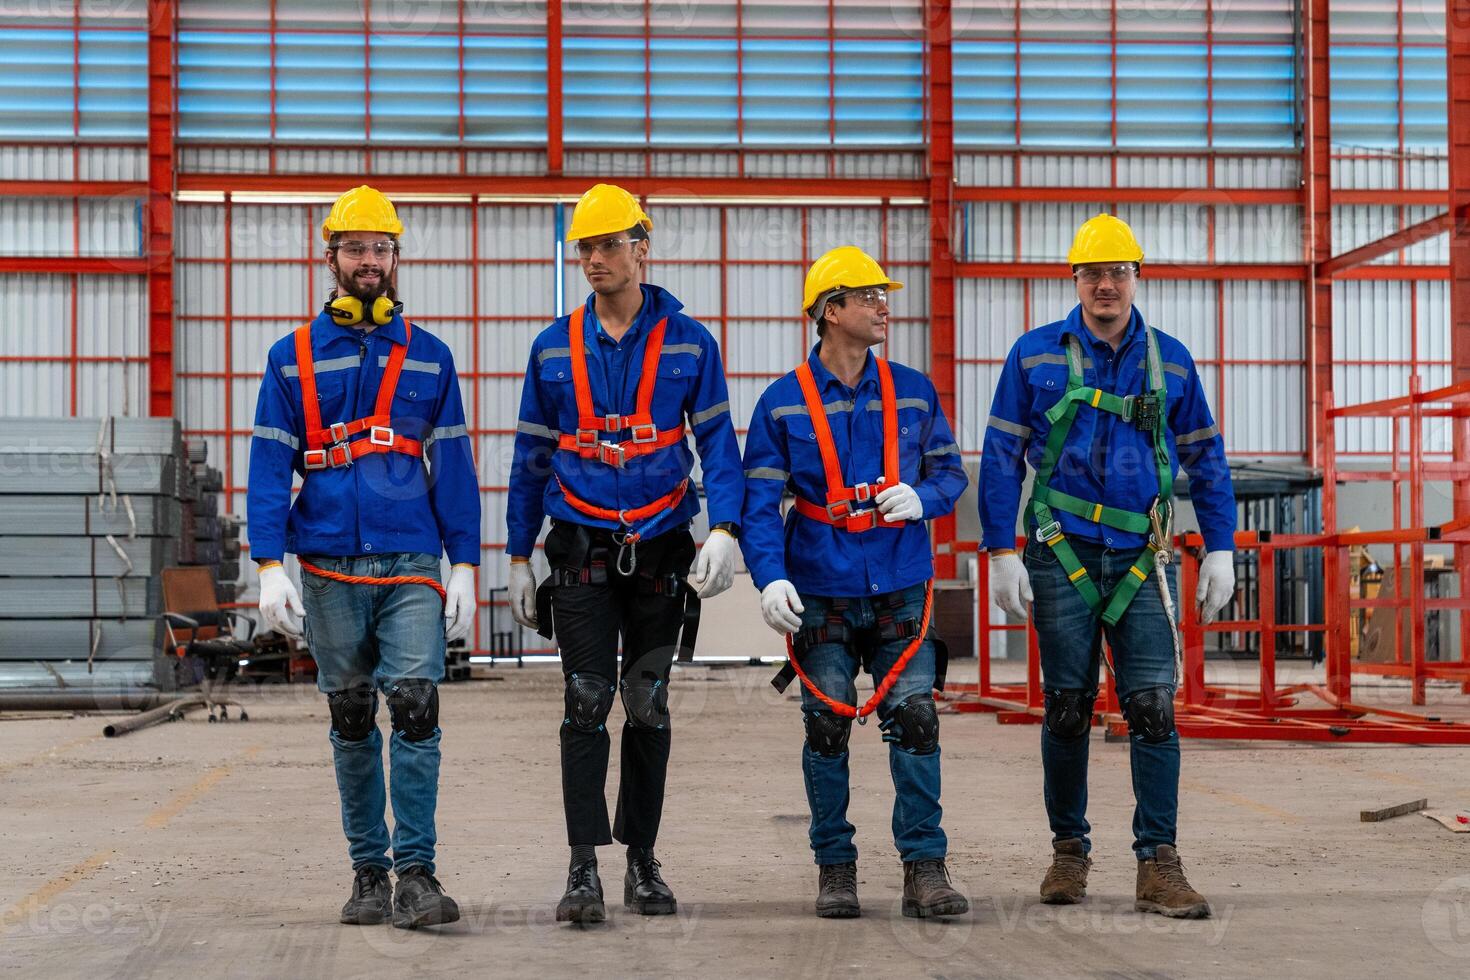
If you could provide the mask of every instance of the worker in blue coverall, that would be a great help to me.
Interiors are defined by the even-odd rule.
[[[892,831],[904,867],[903,914],[920,917],[967,913],[969,901],[951,886],[946,866],[947,838],[941,826],[939,725],[932,691],[943,682],[935,641],[925,630],[927,594],[934,566],[926,521],[949,514],[969,482],[933,384],[922,372],[877,358],[869,349],[888,340],[889,296],[903,285],[890,279],[875,260],[856,247],[844,245],[816,259],[806,277],[802,311],[815,322],[819,340],[803,364],[768,386],[754,410],[743,458],[747,483],[741,544],[769,626],[793,642],[793,663],[782,674],[802,668],[805,734],[801,762],[811,814],[810,843],[819,869],[816,914],[827,919],[859,916],[854,827],[848,820],[850,738],[857,671],[866,669],[879,685],[892,676],[893,684],[876,705],[895,789]],[[783,521],[780,504],[787,490],[797,499]]]
[[[330,709],[330,730],[342,818],[356,880],[339,919],[350,924],[392,923],[403,928],[454,922],[460,913],[435,877],[435,815],[441,752],[437,685],[444,675],[446,642],[467,636],[474,619],[481,502],[452,351],[440,340],[403,318],[395,290],[402,225],[390,200],[366,185],[341,195],[321,228],[333,289],[321,314],[270,348],[258,399],[249,462],[248,531],[260,578],[260,610],[268,628],[305,637]],[[394,830],[388,834],[382,736],[375,722],[380,688],[386,696],[392,729],[389,750]],[[299,594],[280,563],[288,551],[302,559],[304,595]],[[437,585],[392,582],[403,575],[438,583],[444,551],[453,566],[441,600]],[[299,474],[303,486],[293,503],[292,483]],[[388,869],[397,870],[397,888],[390,887]]]
[[[1081,225],[1068,257],[1079,303],[1064,319],[1026,332],[1011,348],[997,385],[984,441],[980,478],[981,546],[989,551],[993,600],[1002,610],[1024,620],[1029,610],[1038,634],[1044,690],[1042,749],[1045,803],[1053,835],[1053,859],[1040,888],[1043,903],[1070,904],[1083,899],[1091,858],[1086,815],[1088,749],[1104,635],[1130,737],[1137,875],[1135,909],[1180,918],[1207,917],[1210,904],[1188,884],[1175,846],[1180,753],[1172,706],[1178,680],[1170,498],[1174,476],[1183,465],[1206,550],[1196,597],[1203,622],[1210,623],[1234,593],[1233,542],[1237,514],[1223,442],[1189,351],[1178,340],[1149,325],[1134,304],[1144,254],[1127,223],[1104,213]],[[1024,560],[1013,551],[1026,461],[1038,472],[1026,515]]]
[[[555,915],[559,921],[594,923],[606,917],[595,848],[616,838],[627,847],[623,906],[640,915],[672,914],[678,907],[653,852],[662,814],[671,742],[668,685],[674,656],[691,656],[700,600],[728,590],[735,572],[743,480],[720,350],[713,336],[665,289],[640,282],[654,224],[633,196],[615,185],[597,184],[579,199],[568,232],[592,291],[584,303],[546,328],[532,344],[520,408],[507,504],[510,609],[516,622],[558,642],[565,678],[565,711],[559,728],[565,817],[571,854],[568,883]],[[626,716],[620,738],[621,772],[616,817],[610,827],[604,790],[611,744],[606,724],[614,699],[620,696]],[[697,555],[689,525],[699,510],[689,433],[698,449],[711,532]],[[543,545],[551,572],[538,590],[529,560],[546,516],[553,522]]]

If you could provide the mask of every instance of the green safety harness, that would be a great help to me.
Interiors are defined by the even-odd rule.
[[[1066,355],[1068,370],[1067,388],[1060,399],[1045,415],[1051,426],[1029,505],[1037,524],[1036,539],[1051,548],[1067,576],[1094,613],[1100,613],[1104,623],[1115,626],[1156,565],[1168,564],[1172,556],[1172,518],[1173,474],[1164,428],[1166,416],[1166,392],[1163,369],[1154,332],[1145,322],[1148,393],[1123,397],[1083,383],[1083,353],[1078,337],[1069,334]],[[1064,493],[1049,484],[1078,411],[1082,405],[1114,414],[1151,435],[1160,491],[1147,512],[1140,513],[1107,506]],[[1148,542],[1125,576],[1105,600],[1062,532],[1053,510],[1059,510],[1090,521],[1132,533],[1149,535]]]

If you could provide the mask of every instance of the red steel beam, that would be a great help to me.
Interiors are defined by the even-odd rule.
[[[618,183],[636,196],[698,199],[768,197],[843,198],[913,198],[916,203],[928,198],[928,179],[745,178],[737,181],[721,177],[619,176]],[[578,197],[596,180],[595,176],[555,176],[375,175],[372,184],[387,194]],[[177,185],[180,192],[321,194],[326,199],[340,193],[355,177],[322,173],[284,174],[195,174],[178,174]]]
[[[547,77],[547,170],[550,175],[560,175],[563,168],[563,136],[564,120],[563,97],[563,21],[561,0],[548,0],[547,11],[546,55]]]
[[[148,184],[144,182],[122,181],[82,181],[0,180],[0,196],[41,197],[144,197],[148,191]]]
[[[149,259],[133,257],[51,256],[0,256],[0,273],[83,274],[95,275],[142,274],[149,272]]]
[[[1143,268],[1143,278],[1168,280],[1302,280],[1307,274],[1306,266],[1296,263],[1223,263],[1211,265],[1193,265],[1174,263],[1146,263]],[[956,265],[956,274],[964,278],[1033,279],[1048,279],[1064,277],[1068,272],[1065,264],[1058,262],[961,262]]]
[[[161,417],[174,415],[173,302],[173,240],[175,180],[175,30],[176,0],[148,0],[148,190],[145,222],[149,349],[148,386],[148,415]]]
[[[1303,217],[1308,224],[1303,235],[1304,261],[1315,267],[1332,257],[1331,211],[1333,198],[1331,183],[1329,32],[1328,0],[1306,0],[1302,17],[1304,73]],[[1306,295],[1307,348],[1309,369],[1307,398],[1308,461],[1311,466],[1319,466],[1332,432],[1322,430],[1321,423],[1324,400],[1332,385],[1332,282],[1317,269],[1310,279]]]
[[[929,229],[930,375],[947,418],[955,420],[957,382],[955,358],[955,278],[957,263],[954,251],[954,176],[952,26],[950,0],[927,0],[925,14],[927,36],[928,72],[927,87],[929,187]],[[955,578],[956,557],[949,545],[956,537],[956,518],[952,512],[934,523],[936,577]]]
[[[1450,247],[1450,351],[1452,384],[1470,383],[1470,0],[1449,0],[1446,5],[1446,38]],[[1453,483],[1453,525],[1461,526],[1470,520],[1470,480],[1462,479]],[[1453,424],[1454,459],[1458,463],[1470,463],[1470,421],[1458,418]],[[1459,595],[1470,596],[1470,548],[1458,543],[1455,548],[1455,561],[1459,571]],[[1470,661],[1470,615],[1458,615],[1461,661]]]
[[[1369,263],[1376,259],[1450,230],[1450,214],[1446,212],[1397,231],[1375,241],[1331,258],[1318,266],[1317,273],[1321,277],[1333,278],[1340,272]]]
[[[953,189],[954,199],[965,202],[988,201],[1064,203],[1083,202],[1240,205],[1272,205],[1295,206],[1300,204],[1301,192],[1294,189],[1279,189],[1188,187],[1053,187],[1028,186],[958,186]]]

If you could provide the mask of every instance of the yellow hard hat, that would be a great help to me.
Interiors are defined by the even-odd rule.
[[[857,289],[871,287],[882,287],[895,291],[903,288],[903,283],[890,280],[876,260],[856,246],[841,246],[828,251],[813,262],[806,275],[802,311],[814,316],[813,308],[820,298],[834,289]]]
[[[379,191],[367,185],[361,185],[346,192],[337,199],[322,226],[322,239],[329,242],[334,233],[354,231],[367,232],[379,232],[396,236],[402,235],[404,228],[391,201]]]
[[[1133,262],[1141,264],[1144,254],[1129,225],[1115,216],[1103,212],[1083,223],[1078,230],[1068,254],[1068,264],[1074,267],[1081,264],[1104,262]]]
[[[576,204],[565,240],[572,241],[625,231],[640,225],[647,231],[651,231],[654,225],[634,196],[624,189],[615,185],[598,183],[585,192]]]

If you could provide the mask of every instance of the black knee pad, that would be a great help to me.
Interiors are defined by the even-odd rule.
[[[1131,693],[1122,699],[1122,710],[1129,727],[1130,735],[1146,743],[1159,744],[1168,741],[1174,733],[1174,700],[1172,688],[1165,686],[1156,686]]]
[[[670,722],[667,686],[660,677],[636,677],[621,681],[621,697],[625,710],[627,722],[631,727],[647,730],[668,730]]]
[[[357,684],[344,691],[329,692],[327,695],[333,730],[343,740],[355,742],[366,740],[374,729],[378,701],[376,689],[367,684]]]
[[[594,674],[575,673],[567,678],[565,689],[566,713],[563,724],[581,732],[594,733],[603,729],[613,701],[614,687],[607,678]]]
[[[386,695],[393,730],[401,734],[404,739],[411,742],[420,742],[431,738],[438,729],[439,698],[436,684],[426,679],[408,678],[394,682],[387,690]]]
[[[935,703],[931,694],[909,696],[901,701],[881,726],[884,741],[897,744],[903,751],[915,755],[928,755],[938,750],[939,720]]]
[[[1085,737],[1090,730],[1097,690],[1049,689],[1044,690],[1044,722],[1048,731],[1056,738],[1069,741]]]
[[[838,757],[847,752],[852,720],[846,717],[841,717],[830,711],[803,711],[807,744],[818,754],[825,757]]]

